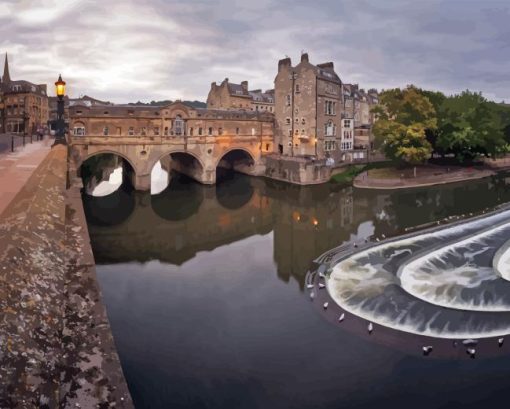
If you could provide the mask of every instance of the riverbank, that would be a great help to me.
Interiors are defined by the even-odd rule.
[[[357,188],[378,189],[400,189],[431,186],[480,179],[494,175],[499,171],[506,171],[507,167],[495,168],[487,166],[471,167],[453,167],[433,165],[426,165],[401,170],[393,167],[388,167],[363,171],[353,178],[353,186]]]
[[[67,173],[67,147],[57,146],[47,154],[0,216],[0,281],[0,308],[2,316],[0,323],[0,407],[91,407],[110,407],[129,408],[133,407],[117,354],[95,276],[94,263],[78,191],[66,191]]]

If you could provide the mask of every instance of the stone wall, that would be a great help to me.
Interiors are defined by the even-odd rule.
[[[78,190],[66,191],[67,147],[55,146],[0,217],[0,255],[1,263],[0,308],[2,312],[0,323],[0,408],[110,407],[131,408],[132,404],[115,348],[95,275],[94,261],[90,247],[87,229]]]
[[[303,185],[324,183],[330,180],[331,174],[331,168],[325,165],[325,161],[317,161],[307,160],[300,158],[284,157],[286,156],[279,157],[275,155],[264,156],[265,166],[265,171],[264,176],[278,180]]]

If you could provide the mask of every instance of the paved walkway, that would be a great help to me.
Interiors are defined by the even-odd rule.
[[[489,169],[462,168],[453,170],[448,172],[442,171],[435,173],[428,173],[420,177],[419,173],[417,177],[385,178],[371,177],[370,173],[364,172],[357,176],[353,182],[353,186],[359,188],[382,189],[397,189],[429,186],[479,179],[493,175],[497,173],[495,170]]]
[[[0,215],[3,211],[21,189],[25,183],[39,165],[47,155],[51,148],[53,141],[47,137],[42,141],[30,143],[22,147],[18,147],[16,151],[12,153],[0,153]]]

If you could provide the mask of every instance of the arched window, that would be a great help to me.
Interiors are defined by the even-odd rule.
[[[168,129],[170,128],[166,127],[164,129],[164,135],[167,136],[168,134]]]
[[[179,115],[178,114],[174,121],[174,130],[173,128],[174,133],[176,136],[180,136],[184,134],[184,122],[181,116]]]

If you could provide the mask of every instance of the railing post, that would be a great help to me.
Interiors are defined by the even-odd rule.
[[[11,152],[14,152],[14,136],[15,135],[11,134]]]

